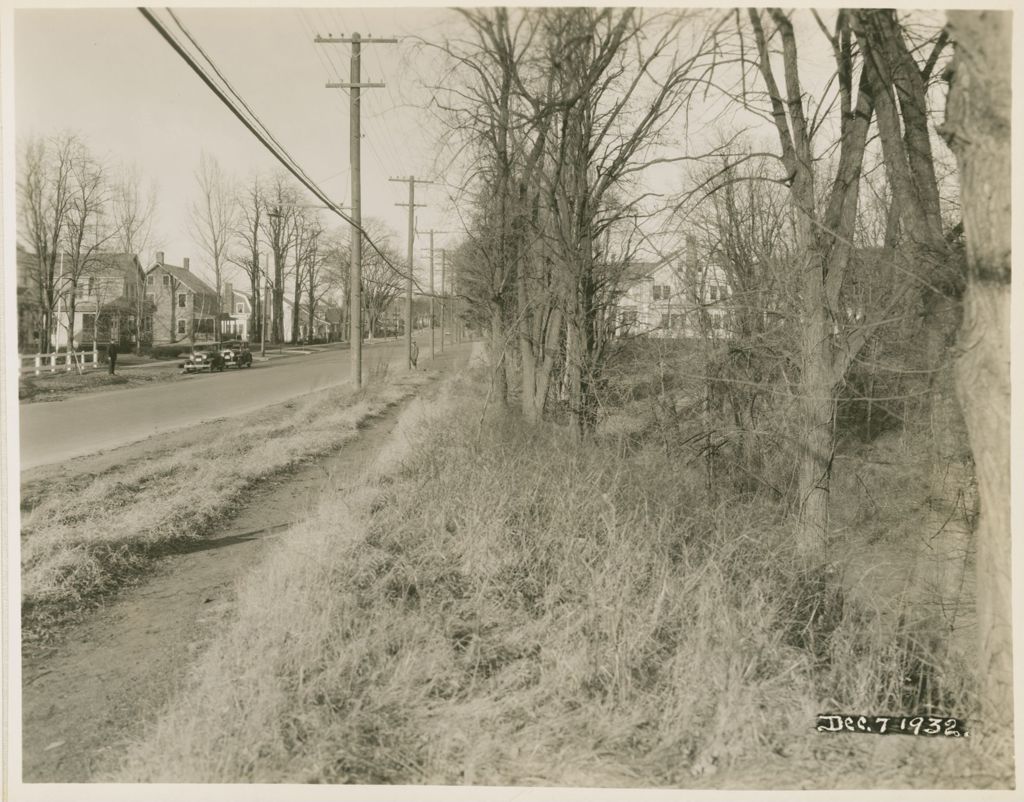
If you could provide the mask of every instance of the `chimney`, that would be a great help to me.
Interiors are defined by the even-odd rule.
[[[182,262],[182,267],[185,271],[189,271],[189,258],[187,257],[183,257]]]
[[[156,263],[160,265],[164,264],[164,252],[159,250],[156,254]]]

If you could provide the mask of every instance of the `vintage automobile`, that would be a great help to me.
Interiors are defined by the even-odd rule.
[[[182,371],[186,373],[195,373],[207,370],[212,373],[214,370],[223,371],[225,367],[225,360],[221,351],[221,345],[211,344],[195,346],[192,351],[181,365]]]
[[[233,366],[239,368],[252,367],[253,359],[248,343],[240,340],[235,340],[222,343],[220,347],[220,353],[224,360],[225,365],[229,367]]]

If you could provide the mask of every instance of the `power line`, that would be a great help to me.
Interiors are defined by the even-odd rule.
[[[250,121],[238,108],[219,86],[213,81],[203,68],[181,45],[159,19],[146,7],[138,7],[138,11],[232,113],[257,139],[295,178],[330,210],[362,234],[370,246],[390,268],[401,275],[401,271],[378,246],[363,227],[357,224],[334,203],[298,165],[283,146],[279,148],[269,141],[269,130],[265,136],[259,129],[267,130],[258,117],[249,110],[255,120]]]
[[[284,152],[283,146],[262,123],[249,105],[234,88],[198,42],[180,20],[171,8],[166,8],[168,13],[182,32],[193,46],[209,65],[228,90],[238,101],[274,144]]]

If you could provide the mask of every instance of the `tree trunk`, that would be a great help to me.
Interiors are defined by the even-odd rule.
[[[503,405],[507,405],[508,395],[506,368],[504,335],[502,317],[502,311],[500,302],[494,302],[491,308],[491,328],[490,357],[495,394]],[[453,328],[457,331],[458,326],[454,324]]]
[[[976,537],[977,605],[980,642],[979,673],[983,688],[983,716],[998,727],[1012,727],[1013,674],[1012,669],[1010,485],[1009,479],[1011,214],[1011,13],[1002,11],[951,11],[948,15],[956,46],[953,77],[943,132],[957,156],[961,173],[963,222],[967,245],[968,275],[956,378],[975,462],[980,502],[980,519]]]
[[[536,361],[531,333],[532,317],[537,314],[537,310],[530,310],[525,271],[521,268],[516,274],[518,309],[518,333],[520,356],[521,386],[521,407],[524,418],[530,422],[537,422],[535,405],[536,383]]]
[[[953,642],[953,635],[963,608],[963,580],[971,544],[970,512],[976,506],[970,489],[973,483],[963,415],[958,405],[953,370],[950,363],[952,339],[960,322],[960,300],[930,292],[926,310],[926,341],[927,367],[933,371],[927,400],[930,444],[929,467],[929,494],[925,536],[920,561],[922,581],[919,588],[923,614],[921,634],[931,641],[931,651],[935,664],[940,667]]]
[[[562,315],[560,310],[556,308],[551,311],[547,323],[547,327],[544,337],[544,348],[535,382],[535,396],[533,414],[533,420],[539,421],[544,413],[551,377],[558,354],[559,339],[561,335],[562,326],[561,325]]]
[[[808,315],[801,340],[801,373],[797,436],[800,447],[798,474],[798,511],[797,548],[802,557],[811,564],[821,562],[826,552],[828,533],[828,511],[832,462],[835,445],[834,435],[835,399],[828,326],[824,308],[819,304],[805,311]]]
[[[301,318],[300,312],[302,288],[298,264],[296,264],[296,272],[293,295],[293,300],[291,330],[290,341],[294,343],[298,341],[300,332]]]
[[[284,312],[283,308],[284,294],[284,256],[274,253],[274,284],[272,290],[273,305],[272,314],[272,333],[271,338],[274,343],[283,343],[283,332]]]

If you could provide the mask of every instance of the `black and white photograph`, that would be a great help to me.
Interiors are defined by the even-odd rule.
[[[0,10],[2,285],[3,798],[13,800],[578,800],[834,798],[843,791],[888,800],[919,790],[952,799],[1016,798],[1014,651],[1019,556],[1011,547],[1011,453],[1011,256],[1017,16],[1009,2],[983,9],[539,5],[513,6],[9,6]]]

